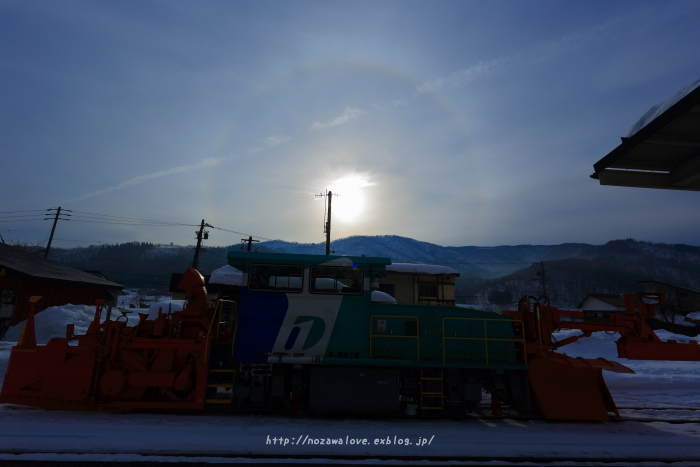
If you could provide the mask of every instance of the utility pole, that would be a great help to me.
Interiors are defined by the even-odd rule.
[[[537,276],[540,277],[540,282],[542,286],[542,292],[543,296],[547,297],[546,290],[546,285],[547,279],[545,273],[544,264],[542,260],[540,271],[537,272]]]
[[[56,211],[52,228],[50,236],[44,254],[44,258],[47,259],[48,255],[51,245],[55,230],[62,209],[60,206],[56,209],[52,208],[46,211]],[[64,214],[64,216],[70,216],[70,214]],[[49,217],[43,220],[51,220]],[[60,218],[63,220],[70,220],[68,219]],[[66,211],[71,212],[73,211],[67,210],[63,210]]]
[[[327,198],[327,210],[326,219],[324,225],[324,232],[326,235],[326,250],[325,254],[330,255],[331,251],[330,247],[331,231],[331,210],[333,192],[328,190],[325,194],[315,195],[318,196],[322,196]]]
[[[193,261],[192,268],[197,269],[199,256],[199,253],[205,250],[201,246],[202,240],[208,239],[208,232],[204,232],[204,227],[211,227],[210,225],[205,223],[204,218],[202,220],[199,231],[195,232],[196,234],[197,244],[195,249],[195,253]]]
[[[259,240],[253,240],[251,235],[250,235],[248,239],[241,239],[242,242],[247,243],[247,251],[250,252],[252,247],[252,243],[255,242],[259,242]]]
[[[326,250],[325,254],[330,256],[330,250],[331,228],[331,215],[332,195],[332,191],[328,191],[327,198],[328,196],[328,207],[326,227],[325,229],[326,233]]]

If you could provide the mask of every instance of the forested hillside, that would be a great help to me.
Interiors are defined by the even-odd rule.
[[[458,302],[466,303],[504,305],[516,302],[521,294],[541,295],[544,290],[553,303],[563,306],[576,306],[589,293],[625,293],[639,290],[638,280],[654,280],[700,289],[700,247],[646,242],[629,239],[612,241],[602,245],[572,243],[557,245],[529,245],[482,247],[446,247],[397,236],[355,236],[332,242],[334,254],[344,254],[388,257],[395,262],[411,262],[447,265],[461,272],[457,282]],[[132,287],[163,288],[169,284],[171,273],[182,272],[191,265],[194,254],[194,246],[184,246],[131,242],[122,244],[51,250],[51,259],[85,270],[98,270],[115,282]],[[324,254],[324,243],[306,244],[271,241],[254,244],[254,248],[263,251],[315,254]],[[208,247],[200,254],[199,269],[204,275],[226,264],[226,251],[243,248],[240,244],[223,247]],[[540,274],[543,267],[546,280],[543,291]]]

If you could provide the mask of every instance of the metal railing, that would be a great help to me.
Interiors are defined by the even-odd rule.
[[[447,363],[446,348],[447,348],[446,341],[451,340],[480,341],[484,341],[485,364],[489,365],[489,342],[509,342],[520,343],[522,346],[523,364],[527,366],[527,353],[525,347],[525,341],[524,336],[519,337],[515,337],[511,339],[493,338],[488,338],[488,327],[487,322],[492,321],[511,324],[520,323],[520,329],[523,330],[523,322],[519,320],[486,319],[480,318],[468,318],[446,317],[442,321],[443,356],[443,364]],[[483,337],[456,337],[457,331],[455,331],[455,336],[445,336],[446,328],[445,323],[450,320],[477,321],[483,321]]]

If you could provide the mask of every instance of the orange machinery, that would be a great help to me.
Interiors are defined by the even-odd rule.
[[[18,344],[12,350],[0,398],[0,402],[64,410],[117,410],[122,411],[164,409],[200,409],[204,408],[207,386],[208,360],[211,344],[214,340],[230,338],[234,328],[222,329],[220,321],[216,320],[217,308],[210,308],[203,278],[199,272],[191,268],[185,273],[178,287],[187,290],[188,304],[184,310],[171,313],[159,313],[155,320],[147,320],[148,314],[139,312],[140,322],[134,327],[127,327],[125,320],[108,320],[100,324],[100,309],[104,301],[98,301],[94,319],[85,335],[74,337],[74,324],[67,325],[66,338],[53,338],[44,346],[37,346],[34,331],[34,319],[36,303],[41,297],[32,297],[32,307]],[[78,346],[68,346],[70,340],[78,340]]]
[[[582,312],[557,309],[546,303],[533,302],[532,297],[525,297],[519,301],[518,311],[503,312],[513,317],[521,328],[516,330],[524,340],[523,350],[528,366],[528,375],[533,402],[546,418],[568,420],[609,420],[611,413],[619,418],[619,414],[602,376],[602,369],[620,373],[635,373],[619,363],[600,358],[596,359],[574,358],[556,351],[562,347],[599,331],[616,332],[621,335],[616,342],[619,357],[636,360],[700,361],[700,347],[697,341],[691,340],[687,343],[680,343],[673,340],[662,342],[647,323],[647,319],[656,317],[655,306],[647,301],[653,297],[658,304],[663,304],[663,295],[658,293],[623,294],[625,309],[624,314],[610,313],[604,318],[589,318]],[[558,341],[552,336],[556,330],[581,330],[582,334]]]

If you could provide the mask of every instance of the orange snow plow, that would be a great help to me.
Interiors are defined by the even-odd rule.
[[[619,363],[601,359],[574,358],[555,351],[559,348],[600,331],[616,332],[621,335],[616,343],[619,357],[630,359],[688,361],[700,361],[700,353],[697,341],[682,344],[675,341],[662,342],[646,322],[656,315],[654,304],[645,302],[652,296],[658,304],[663,304],[663,295],[658,293],[624,294],[625,314],[610,313],[607,317],[591,319],[582,312],[557,309],[546,303],[532,302],[531,297],[524,297],[519,301],[518,311],[504,311],[523,326],[518,331],[522,334],[527,355],[529,383],[534,403],[546,418],[568,420],[609,420],[612,413],[619,418],[619,414],[602,376],[602,370],[624,373],[635,373]],[[557,341],[553,337],[553,332],[564,329],[581,330],[582,334]]]
[[[233,331],[234,317],[229,315],[227,322],[218,321],[220,307],[210,308],[202,276],[195,269],[188,269],[178,287],[187,290],[188,302],[186,309],[170,313],[159,313],[156,319],[148,320],[148,313],[139,313],[140,320],[135,327],[126,327],[126,320],[107,320],[100,324],[100,312],[103,301],[97,301],[94,319],[85,335],[75,337],[73,324],[68,324],[65,338],[53,338],[44,346],[37,346],[34,334],[34,318],[36,306],[41,297],[32,297],[32,307],[18,344],[12,350],[0,398],[0,402],[63,410],[112,410],[125,411],[159,409],[200,409],[204,407],[208,369],[208,355],[213,339],[227,339]],[[78,340],[78,346],[70,346],[68,342]]]

